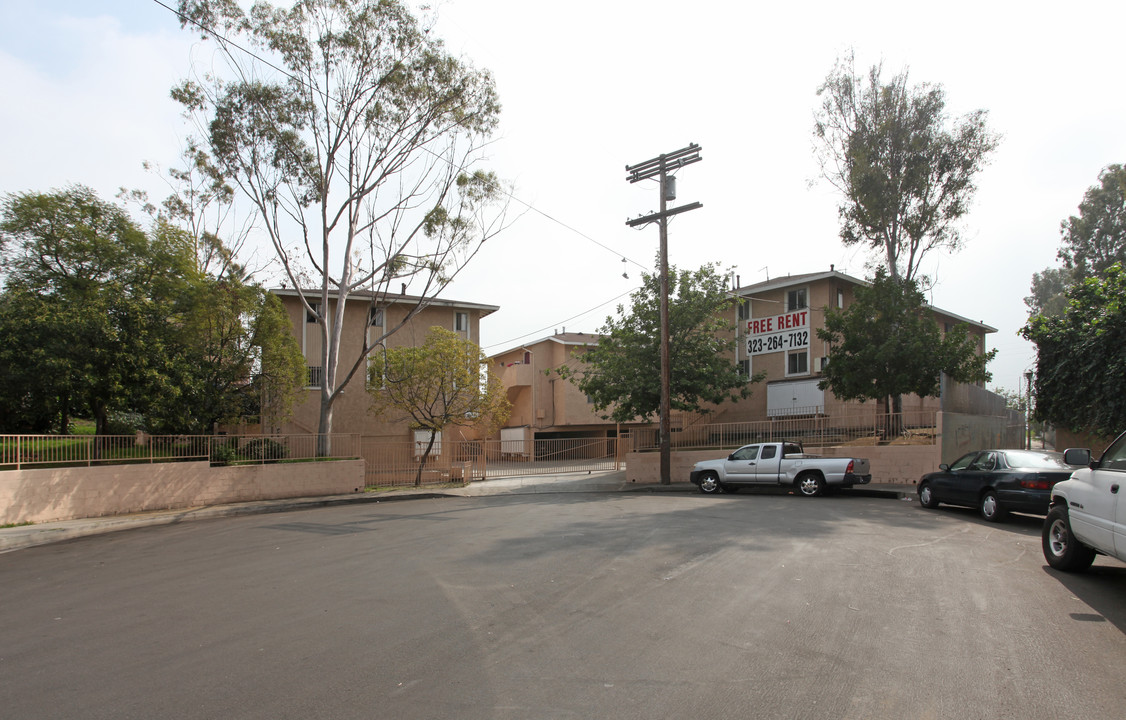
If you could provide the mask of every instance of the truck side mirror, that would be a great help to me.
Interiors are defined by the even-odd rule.
[[[1063,459],[1066,464],[1078,466],[1089,466],[1091,463],[1091,453],[1089,449],[1083,448],[1069,448],[1064,451]]]

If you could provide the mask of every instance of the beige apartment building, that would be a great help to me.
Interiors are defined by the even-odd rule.
[[[755,385],[752,398],[717,407],[709,422],[741,422],[799,415],[836,415],[863,404],[839,400],[828,391],[817,388],[823,367],[829,362],[830,350],[826,342],[817,337],[817,331],[824,328],[826,308],[844,309],[854,301],[856,288],[867,285],[864,281],[835,270],[830,266],[830,271],[787,276],[737,288],[733,293],[738,299],[732,318],[737,334],[734,359],[749,377],[758,372],[766,372],[765,382]],[[986,336],[997,331],[993,327],[932,306],[931,310],[944,333],[962,323],[977,338],[978,353],[986,352]],[[904,396],[903,411],[940,409],[943,399]]]
[[[501,379],[512,407],[511,414],[501,435],[506,439],[518,437],[523,440],[615,437],[619,426],[599,417],[586,395],[575,384],[550,371],[563,365],[576,366],[586,349],[598,343],[599,335],[586,333],[564,332],[517,346],[489,357],[493,370]],[[515,429],[522,429],[524,433],[516,433]]]
[[[480,320],[498,310],[498,306],[464,302],[437,298],[429,300],[424,308],[408,319],[422,298],[409,295],[355,293],[346,302],[339,374],[345,374],[361,352],[366,334],[368,342],[374,342],[385,333],[394,329],[384,344],[390,348],[423,344],[430,327],[437,326],[454,331],[467,340],[480,344]],[[302,303],[297,291],[292,289],[274,289],[286,310],[306,361],[307,381],[303,399],[298,403],[290,420],[280,428],[282,433],[293,434],[317,433],[320,409],[320,391],[324,376],[321,360],[322,339],[318,324]],[[389,441],[410,441],[415,439],[405,418],[390,416],[377,417],[371,411],[371,397],[366,390],[367,365],[371,360],[366,360],[334,404],[333,433],[357,433],[367,438]],[[307,290],[306,297],[311,299],[316,293]],[[331,303],[328,312],[336,309]]]
[[[876,403],[843,402],[817,386],[830,353],[826,343],[817,337],[817,330],[824,327],[825,308],[844,308],[854,301],[856,288],[867,283],[831,268],[826,272],[788,276],[737,288],[731,292],[738,300],[729,317],[737,332],[732,357],[748,379],[758,372],[765,372],[765,381],[754,385],[749,399],[721,404],[704,417],[689,417],[675,413],[671,420],[673,432],[696,423],[740,423],[782,418],[843,415],[855,411],[877,412]],[[573,364],[588,347],[597,343],[599,335],[564,332],[496,354],[490,358],[506,387],[513,410],[506,430],[525,427],[533,440],[566,437],[613,437],[627,428],[599,418],[588,399],[572,383],[546,371],[563,364]],[[978,340],[978,352],[985,353],[985,337],[997,330],[987,325],[938,308],[930,307],[944,331],[963,323]],[[903,397],[903,412],[942,409],[943,398]],[[944,392],[966,389],[943,384]],[[982,388],[970,388],[984,395],[992,395]],[[640,423],[636,426],[652,427],[653,423]]]

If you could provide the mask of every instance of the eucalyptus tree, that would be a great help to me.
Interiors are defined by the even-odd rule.
[[[442,290],[488,238],[505,226],[500,186],[492,174],[476,168],[482,145],[498,124],[500,106],[491,75],[454,56],[398,0],[299,0],[286,8],[259,1],[247,12],[231,0],[180,0],[182,21],[213,41],[229,67],[225,74],[205,74],[178,84],[172,94],[197,121],[214,166],[252,206],[289,283],[320,330],[323,374],[318,431],[324,436],[332,431],[333,403],[358,371],[362,377],[367,355]],[[374,305],[389,294],[406,294],[420,298],[411,314],[376,335],[354,330],[365,341],[355,356],[342,357],[346,301],[360,293]]]
[[[951,121],[947,114],[945,92],[940,85],[910,85],[906,69],[884,82],[881,65],[873,65],[864,78],[855,73],[853,54],[841,58],[817,90],[822,103],[815,115],[814,133],[821,176],[843,195],[838,210],[841,223],[840,236],[845,246],[864,245],[883,256],[879,262],[893,279],[916,280],[923,260],[932,250],[956,250],[964,243],[958,223],[968,211],[976,190],[974,179],[1000,141],[987,127],[985,110],[977,110]]]

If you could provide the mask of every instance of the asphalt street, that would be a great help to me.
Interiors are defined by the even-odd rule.
[[[1009,524],[990,525],[968,510],[925,511],[905,500],[841,495],[817,499],[761,494],[722,495],[576,493],[420,499],[213,519],[112,533],[0,554],[0,708],[5,719],[40,718],[817,718],[1121,718],[1126,697],[1126,565],[1101,557],[1087,574],[1067,576],[1048,569],[1039,550],[1040,518],[1018,516]]]

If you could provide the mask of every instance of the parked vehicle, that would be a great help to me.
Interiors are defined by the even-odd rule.
[[[829,488],[851,487],[856,484],[865,484],[871,481],[869,460],[860,458],[828,458],[806,454],[799,443],[791,442],[755,443],[741,447],[723,459],[697,462],[690,474],[691,483],[697,484],[701,492],[709,494],[736,490],[742,487],[773,485],[792,486],[803,495],[810,497],[821,495]]]
[[[1061,453],[1046,451],[1018,450],[982,450],[968,453],[949,465],[943,464],[938,472],[928,473],[921,478],[917,488],[920,504],[925,508],[936,508],[940,503],[978,508],[982,517],[991,522],[1002,522],[1012,511],[1044,515],[1048,512],[1050,493],[1054,485],[1069,478],[1075,467],[1066,463]]]
[[[1126,433],[1122,433],[1107,449],[1099,460],[1092,462],[1090,449],[1067,449],[1064,454],[1065,461],[1086,466],[1074,473],[1069,480],[1057,484],[1052,490],[1049,511],[1042,530],[1043,554],[1051,567],[1066,571],[1080,571],[1089,567],[1098,553],[1126,561],[1126,503],[1120,490],[1126,483]]]

